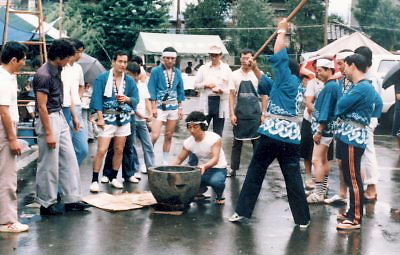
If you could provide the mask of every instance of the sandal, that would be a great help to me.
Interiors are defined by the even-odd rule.
[[[376,196],[371,197],[367,196],[364,192],[364,203],[372,203],[377,201],[377,194],[374,195]]]
[[[220,205],[224,205],[225,203],[225,198],[217,198],[215,202],[216,204]]]

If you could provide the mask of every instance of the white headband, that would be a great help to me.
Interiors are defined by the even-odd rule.
[[[207,121],[203,120],[205,121],[191,121],[186,123],[187,125],[190,124],[205,124],[207,127],[208,125]]]
[[[177,53],[175,52],[170,51],[166,51],[162,53],[162,57],[175,57],[176,58],[177,57]]]
[[[318,59],[316,65],[316,67],[334,68],[335,68],[334,66],[334,62],[330,60],[326,59]]]
[[[335,57],[336,57],[337,60],[343,60],[347,57],[354,54],[354,52],[340,52],[338,53],[337,53]]]

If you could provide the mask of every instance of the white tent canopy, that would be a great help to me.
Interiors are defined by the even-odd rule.
[[[141,31],[134,47],[133,51],[138,54],[142,55],[151,55],[149,54],[161,55],[164,48],[169,47],[173,47],[177,50],[179,55],[208,55],[209,48],[214,45],[221,47],[224,55],[228,55],[229,54],[222,41],[220,37],[216,35],[201,35],[179,34],[150,33],[149,33],[142,32]]]
[[[374,55],[391,55],[391,53],[361,33],[359,32],[352,33],[354,34],[344,36],[337,40],[331,43],[317,51],[313,54],[314,56],[318,55],[322,56],[323,55],[334,55],[341,50],[346,49],[354,50],[361,46],[365,46],[369,47]]]

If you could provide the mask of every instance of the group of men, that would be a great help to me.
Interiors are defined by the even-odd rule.
[[[128,53],[121,51],[115,52],[112,69],[100,75],[93,85],[93,93],[90,106],[97,116],[97,125],[100,129],[97,151],[93,164],[93,173],[90,192],[100,192],[99,182],[109,183],[115,188],[124,188],[116,176],[122,165],[122,178],[128,182],[137,183],[138,158],[135,143],[136,137],[140,138],[144,151],[146,168],[154,165],[154,155],[153,146],[157,141],[165,124],[162,164],[181,164],[189,157],[189,164],[199,166],[202,176],[198,198],[204,197],[208,185],[215,191],[217,204],[224,204],[223,192],[227,175],[234,176],[240,167],[240,157],[243,141],[251,140],[254,151],[235,210],[229,221],[239,222],[251,217],[269,165],[277,158],[284,177],[289,203],[295,223],[305,229],[310,223],[309,203],[325,201],[327,177],[329,172],[328,149],[335,136],[337,153],[343,178],[343,198],[349,190],[349,208],[347,212],[338,216],[338,230],[360,229],[362,220],[364,198],[363,181],[361,177],[362,157],[373,136],[371,125],[380,114],[382,101],[366,75],[371,62],[369,52],[364,49],[354,52],[338,53],[335,60],[322,57],[316,61],[314,73],[310,77],[305,90],[300,78],[306,75],[287,54],[289,25],[285,19],[278,24],[278,35],[274,47],[274,54],[269,59],[275,71],[274,81],[258,68],[252,49],[241,52],[241,68],[233,72],[223,61],[222,49],[217,46],[211,47],[209,52],[211,60],[199,68],[195,81],[195,87],[200,93],[198,109],[188,115],[185,121],[191,136],[184,141],[182,150],[175,162],[169,159],[173,135],[179,122],[183,117],[184,88],[180,69],[175,67],[178,52],[172,47],[165,48],[162,54],[163,62],[152,70],[149,79],[141,66],[141,60],[129,61]],[[53,42],[48,54],[49,60],[36,73],[33,80],[38,117],[36,127],[38,137],[39,153],[36,181],[37,185],[36,193],[42,215],[55,215],[74,210],[84,210],[89,206],[81,201],[80,167],[88,151],[86,132],[84,128],[80,106],[80,89],[84,85],[82,70],[76,63],[85,48],[79,40],[61,39]],[[22,152],[16,134],[16,124],[18,117],[16,98],[17,85],[14,73],[18,72],[26,62],[26,48],[18,42],[8,42],[2,49],[0,74],[7,86],[0,86],[0,159],[7,159],[7,167],[0,166],[0,232],[19,232],[28,230],[28,226],[18,222],[16,202],[16,156]],[[306,196],[300,169],[300,151],[308,151],[305,161],[309,172],[314,164],[315,189]],[[229,171],[222,145],[222,138],[226,117],[231,119],[234,137]],[[298,117],[303,99],[304,89],[307,103],[305,122],[301,125]],[[107,154],[107,158],[100,180],[99,175]],[[151,121],[151,133],[146,125]],[[211,122],[214,132],[208,131]]]

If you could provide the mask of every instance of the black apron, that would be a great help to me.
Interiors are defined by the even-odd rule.
[[[237,118],[237,125],[233,127],[233,131],[235,139],[242,140],[251,139],[255,139],[259,137],[258,130],[261,123],[261,114],[262,114],[258,95],[251,81],[241,81],[237,94],[237,102],[235,110],[235,114]]]

